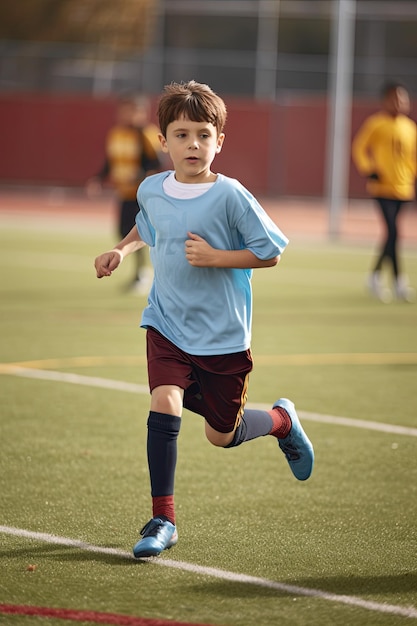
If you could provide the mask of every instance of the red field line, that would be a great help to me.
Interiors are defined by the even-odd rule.
[[[201,624],[180,622],[168,620],[144,618],[120,614],[106,613],[91,611],[83,611],[68,609],[43,607],[20,605],[0,604],[0,614],[19,615],[32,616],[57,619],[87,622],[102,624],[107,624],[117,626],[211,626],[208,624]]]

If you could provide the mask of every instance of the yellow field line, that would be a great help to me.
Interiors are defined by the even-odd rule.
[[[284,365],[302,366],[311,365],[399,365],[404,364],[417,365],[417,352],[409,353],[331,353],[313,354],[255,355],[255,366]],[[120,355],[118,356],[92,356],[46,359],[6,363],[0,364],[0,374],[6,374],[18,367],[41,369],[55,369],[77,367],[132,366],[147,364],[145,355]]]
[[[295,365],[378,365],[413,364],[417,364],[417,353],[325,353],[321,354],[308,354],[266,355],[254,356],[256,365],[270,365],[274,364]]]

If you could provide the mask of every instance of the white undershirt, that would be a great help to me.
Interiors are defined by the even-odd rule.
[[[195,198],[203,194],[211,188],[215,183],[205,183],[191,184],[178,182],[175,177],[175,173],[171,172],[163,181],[163,188],[165,193],[170,196],[179,199],[190,199]]]

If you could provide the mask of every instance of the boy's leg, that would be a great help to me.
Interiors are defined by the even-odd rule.
[[[289,415],[286,410],[280,407],[275,407],[269,411],[263,410],[245,409],[240,423],[235,432],[234,440],[226,447],[233,447],[247,441],[266,435],[271,435],[277,438],[283,438],[287,436],[291,428],[291,420]]]
[[[213,445],[229,448],[237,446],[244,442],[266,435],[274,436],[285,455],[293,473],[298,480],[306,480],[311,474],[314,461],[313,447],[302,428],[293,403],[285,399],[279,399],[269,411],[261,410],[245,409],[247,394],[249,373],[253,367],[250,351],[216,357],[194,357],[194,364],[196,368],[200,389],[198,396],[192,396],[186,391],[184,398],[184,406],[204,416],[206,420],[206,436]]]
[[[254,410],[245,410],[240,423],[236,430],[232,441],[225,448],[234,447],[261,436],[271,435],[277,438],[279,446],[284,453],[295,477],[299,480],[307,480],[311,474],[314,462],[314,454],[313,447],[302,427],[295,409],[294,405],[290,400],[282,398],[278,400],[270,411]]]
[[[153,517],[140,531],[142,538],[134,545],[133,552],[136,558],[159,555],[163,550],[168,549],[177,543],[178,537],[175,521],[174,496],[174,486],[177,455],[177,440],[180,429],[182,409],[183,390],[175,385],[160,385],[152,390],[151,407],[148,419],[147,451],[151,488]]]
[[[150,411],[148,421],[147,455],[151,486],[153,517],[144,527],[141,531],[142,538],[134,545],[133,552],[135,557],[155,556],[176,544],[178,538],[175,525],[174,490],[175,471],[177,458],[177,442],[181,421],[181,417],[154,411]]]
[[[181,423],[181,417],[150,411],[148,421],[147,455],[151,487],[153,517],[161,517],[175,524],[174,494],[174,485],[177,456],[177,440]]]

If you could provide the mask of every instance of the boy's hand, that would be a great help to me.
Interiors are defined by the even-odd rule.
[[[112,272],[118,267],[123,260],[123,254],[119,249],[115,249],[108,252],[106,252],[98,256],[95,260],[95,266],[97,278],[101,278],[107,276],[111,276]]]
[[[190,265],[198,267],[209,267],[213,265],[215,255],[217,251],[213,248],[201,237],[188,231],[188,234],[189,239],[186,240],[185,245],[185,256]]]

